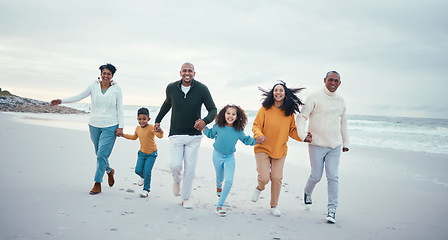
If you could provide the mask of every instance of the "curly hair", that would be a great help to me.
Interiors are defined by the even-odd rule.
[[[259,86],[259,90],[263,92],[262,93],[263,98],[262,105],[267,109],[268,109],[273,106],[275,100],[274,99],[274,88],[278,85],[284,86],[283,87],[285,91],[285,97],[283,105],[279,108],[284,111],[285,111],[285,116],[289,116],[297,112],[299,112],[300,114],[299,106],[304,104],[301,99],[296,96],[297,93],[301,92],[301,91],[306,88],[290,88],[286,87],[286,83],[280,80],[279,79],[279,83],[275,84],[272,89],[268,91],[260,87]]]
[[[218,114],[216,115],[215,120],[216,124],[220,127],[224,127],[226,125],[225,114],[228,108],[232,108],[236,109],[237,115],[235,122],[233,124],[234,129],[237,131],[244,131],[244,129],[246,125],[248,120],[247,115],[246,115],[244,110],[239,106],[235,105],[230,105],[228,104],[220,110]]]

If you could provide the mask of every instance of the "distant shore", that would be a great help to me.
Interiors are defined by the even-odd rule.
[[[42,101],[28,98],[24,98],[19,96],[14,95],[7,91],[0,91],[0,111],[7,112],[19,112],[42,113],[48,113],[71,114],[87,114],[88,112],[68,107],[62,106],[55,106],[51,107],[49,102]]]

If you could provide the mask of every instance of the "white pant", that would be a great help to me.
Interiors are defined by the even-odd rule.
[[[198,155],[198,151],[201,143],[202,135],[173,135],[169,137],[170,141],[170,155],[171,161],[170,166],[173,177],[174,182],[179,183],[183,181],[181,190],[180,195],[183,199],[188,200],[191,195],[193,180],[195,176],[195,172]],[[183,179],[182,178],[182,168],[184,168]]]
[[[311,173],[307,181],[306,186],[304,192],[310,197],[317,183],[321,180],[325,166],[326,175],[327,179],[328,201],[328,209],[336,210],[338,203],[338,169],[341,151],[341,146],[334,148],[318,147],[320,146],[309,145],[309,152],[311,169]]]

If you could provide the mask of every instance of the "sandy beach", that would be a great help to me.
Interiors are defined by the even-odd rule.
[[[448,200],[448,155],[430,154],[352,146],[350,152],[342,154],[340,166],[340,197],[336,224],[328,224],[325,220],[327,199],[325,178],[318,184],[313,195],[313,208],[306,211],[303,202],[303,188],[309,173],[307,144],[290,141],[279,205],[283,214],[280,218],[272,216],[269,212],[270,186],[263,192],[259,201],[254,204],[250,199],[256,184],[257,173],[252,148],[237,144],[235,178],[233,187],[224,207],[227,211],[227,217],[216,216],[215,207],[218,199],[215,192],[215,176],[211,158],[212,154],[211,140],[204,138],[200,149],[192,199],[194,203],[193,209],[184,209],[180,204],[180,198],[172,195],[172,179],[169,169],[168,139],[157,140],[159,155],[154,168],[150,194],[148,198],[140,198],[141,187],[134,184],[139,178],[134,172],[139,142],[118,138],[109,162],[116,172],[116,183],[112,188],[103,183],[102,193],[94,196],[88,194],[92,186],[96,161],[86,122],[84,128],[68,129],[63,124],[39,124],[39,120],[24,119],[23,113],[0,113],[0,239],[208,239],[330,239],[334,240],[357,239],[448,239],[448,211],[446,207]],[[131,133],[136,126],[125,126],[125,132]]]

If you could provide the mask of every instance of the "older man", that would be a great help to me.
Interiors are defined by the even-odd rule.
[[[204,128],[206,124],[212,122],[217,112],[213,99],[206,85],[194,79],[195,73],[193,64],[189,63],[184,63],[181,68],[180,72],[181,80],[176,81],[169,84],[166,89],[166,98],[160,109],[155,121],[155,130],[159,131],[160,127],[160,123],[169,110],[172,109],[169,135],[170,143],[170,155],[171,161],[170,166],[174,180],[173,189],[174,196],[182,196],[182,205],[186,208],[191,208],[192,206],[190,199],[195,171],[198,155],[198,150],[201,142],[202,134],[200,130]],[[207,116],[201,120],[201,109],[203,103],[208,111]],[[180,184],[183,180],[181,192],[180,188]],[[184,170],[182,179],[182,167]]]
[[[349,151],[348,145],[349,141],[347,130],[346,105],[344,100],[336,91],[341,84],[340,75],[335,71],[329,71],[324,79],[325,87],[311,94],[305,101],[305,105],[296,120],[298,132],[301,139],[305,139],[307,135],[306,125],[306,121],[309,120],[308,132],[312,134],[312,141],[309,145],[309,153],[311,169],[311,173],[307,181],[304,191],[304,200],[306,208],[310,208],[312,203],[311,195],[317,183],[321,180],[325,166],[328,188],[328,212],[326,220],[330,223],[335,223],[335,215],[338,204],[338,168],[341,151],[345,152]]]

